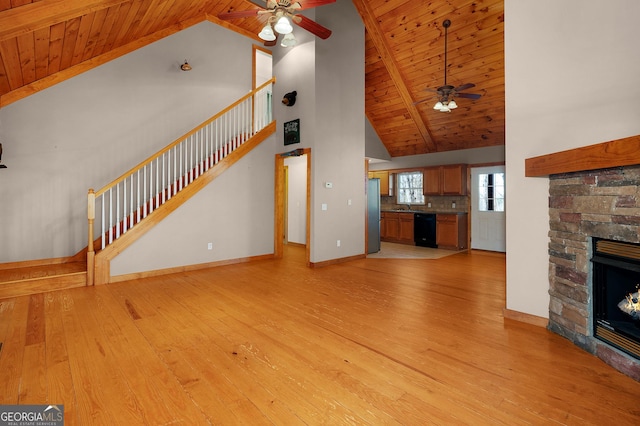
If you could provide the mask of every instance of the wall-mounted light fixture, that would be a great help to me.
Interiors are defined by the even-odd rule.
[[[189,63],[188,63],[186,59],[185,61],[180,67],[181,70],[184,71],[188,71],[192,70],[192,68]]]
[[[2,164],[1,165],[2,155],[2,145],[0,142],[0,168],[7,168],[7,166],[6,166]]]

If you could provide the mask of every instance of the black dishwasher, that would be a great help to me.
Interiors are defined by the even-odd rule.
[[[436,239],[436,214],[424,213],[415,213],[414,218],[414,239],[416,246],[437,248]]]

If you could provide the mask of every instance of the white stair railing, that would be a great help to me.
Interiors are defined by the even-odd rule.
[[[102,249],[119,238],[139,223],[148,215],[236,149],[250,138],[272,122],[272,89],[275,79],[271,79],[188,133],[99,190],[90,189],[88,196],[89,240],[88,253],[93,257],[94,231],[99,232]]]

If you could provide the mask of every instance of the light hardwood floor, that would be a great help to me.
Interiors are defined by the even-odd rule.
[[[525,424],[640,425],[640,385],[562,338],[539,327],[504,319],[501,313],[504,306],[505,256],[482,252],[461,253],[435,260],[411,259],[364,259],[312,270],[304,266],[304,248],[289,247],[283,260],[268,260],[89,288],[80,288],[0,300],[0,404],[64,404],[66,425],[122,425],[291,424],[516,425]]]

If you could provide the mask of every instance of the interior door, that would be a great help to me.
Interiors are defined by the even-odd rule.
[[[503,166],[477,167],[471,169],[471,248],[491,251],[506,252],[506,240],[505,191],[505,167]]]

